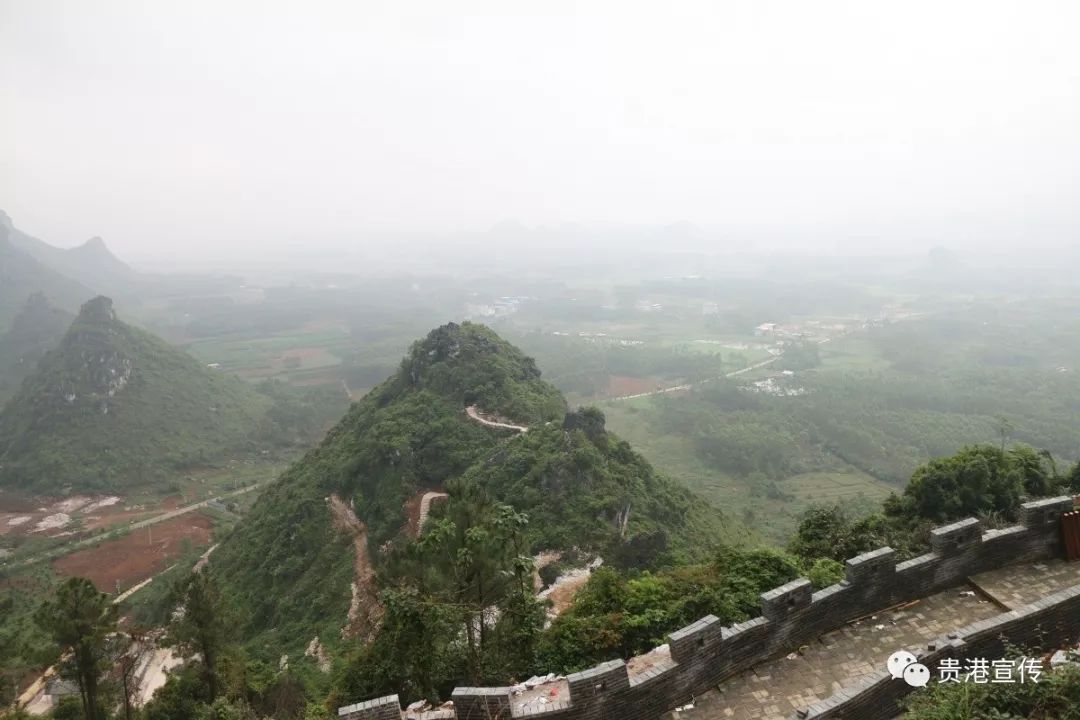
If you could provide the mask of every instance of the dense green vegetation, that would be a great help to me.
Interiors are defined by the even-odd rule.
[[[666,635],[709,614],[715,615],[726,625],[747,620],[760,613],[760,594],[801,575],[798,559],[773,549],[736,550],[725,547],[710,563],[683,566],[664,572],[627,573],[604,567],[594,573],[568,612],[560,615],[539,641],[537,664],[540,670],[575,671],[610,659],[625,658],[645,652],[665,642]]]
[[[965,448],[952,456],[934,459],[917,469],[901,494],[887,498],[880,511],[860,516],[838,506],[816,506],[806,513],[788,546],[791,551],[811,562],[820,558],[840,561],[886,545],[895,548],[901,557],[909,557],[929,550],[929,532],[934,526],[969,517],[977,517],[991,527],[1015,522],[1022,498],[1053,495],[1071,491],[1069,476],[1061,475],[1049,456],[1022,444],[1007,450],[989,444]]]
[[[321,445],[293,466],[261,497],[245,523],[216,552],[213,568],[227,594],[236,602],[253,646],[269,654],[303,646],[317,633],[328,645],[335,644],[349,604],[352,573],[349,535],[336,529],[326,499],[333,493],[350,505],[366,530],[370,556],[376,567],[385,568],[398,548],[408,544],[404,503],[425,490],[446,489],[453,500],[477,488],[492,499],[533,517],[521,537],[526,551],[579,548],[609,555],[613,561],[638,567],[703,556],[725,532],[716,513],[661,476],[623,443],[604,429],[603,416],[592,410],[567,415],[560,394],[540,380],[533,362],[486,328],[468,323],[441,327],[415,345],[397,373],[358,402]],[[466,417],[467,403],[533,426],[524,435],[486,427]]]
[[[273,447],[308,444],[321,433],[324,410],[284,389],[265,387],[266,395],[235,378],[216,373],[155,337],[118,320],[108,299],[100,297],[86,304],[57,347],[43,356],[36,369],[0,412],[0,483],[43,491],[56,491],[68,485],[87,492],[145,485],[181,471],[210,465],[230,455]]]
[[[100,701],[102,677],[112,664],[109,649],[117,624],[117,609],[105,594],[98,592],[91,582],[83,578],[72,578],[60,586],[54,598],[45,600],[39,608],[35,618],[39,626],[51,634],[57,646],[65,651],[65,658],[60,665],[60,676],[75,680],[79,689],[83,718],[96,720],[105,717],[106,705]]]
[[[1075,325],[1075,304],[1050,299],[977,304],[930,316],[876,326],[819,346],[819,365],[779,376],[783,362],[759,373],[700,385],[690,393],[602,405],[611,427],[629,440],[654,463],[715,502],[753,515],[760,528],[777,541],[785,538],[807,506],[831,491],[831,478],[852,489],[841,500],[867,509],[892,490],[899,490],[919,465],[973,443],[1021,442],[1047,450],[1060,463],[1080,457],[1075,427],[1080,420],[1080,379],[1073,362],[1080,349],[1080,329]],[[776,390],[764,390],[751,383],[772,375]]]

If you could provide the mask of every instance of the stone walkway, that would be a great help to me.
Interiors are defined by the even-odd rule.
[[[767,662],[726,681],[717,689],[698,697],[692,709],[668,713],[666,720],[787,720],[799,709],[830,696],[861,677],[882,670],[890,654],[901,649],[917,652],[924,650],[927,643],[976,621],[994,616],[1008,609],[1025,605],[1060,590],[1080,583],[1080,562],[1069,564],[1059,560],[997,570],[973,577],[971,586],[961,586],[926,598],[900,609],[888,611],[829,633],[791,655]]]

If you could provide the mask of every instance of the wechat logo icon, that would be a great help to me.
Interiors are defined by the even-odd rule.
[[[924,665],[917,662],[917,658],[911,653],[906,651],[897,651],[890,656],[887,662],[887,667],[893,679],[903,679],[909,686],[918,688],[926,686],[930,679],[930,670]]]

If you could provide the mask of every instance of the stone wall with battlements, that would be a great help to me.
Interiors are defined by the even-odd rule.
[[[556,720],[656,720],[728,678],[776,655],[788,652],[852,620],[962,584],[970,576],[1011,564],[1062,556],[1061,515],[1073,507],[1072,497],[1057,497],[1023,504],[1019,525],[984,532],[976,519],[963,520],[931,531],[931,553],[897,564],[894,550],[884,548],[847,560],[845,581],[815,592],[806,578],[797,580],[761,595],[762,616],[726,628],[712,615],[670,634],[671,661],[631,675],[624,660],[615,660],[567,677],[570,697],[539,707],[515,707],[509,688],[456,688],[453,694],[454,712],[421,716],[421,720],[449,717],[459,720],[505,720],[522,717]],[[400,720],[402,714],[397,696],[339,708],[339,716],[345,720]],[[855,688],[828,702],[863,698],[867,707],[886,707],[899,688],[878,680],[882,687]],[[811,709],[812,717],[880,717],[838,705],[832,710],[822,704]],[[972,627],[959,636],[967,648],[982,650],[991,635]],[[1006,619],[1017,632],[1029,626],[1034,615]],[[936,666],[937,654],[922,661]],[[1049,606],[1039,610],[1059,617]]]

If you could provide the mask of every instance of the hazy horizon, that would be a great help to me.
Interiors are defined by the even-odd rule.
[[[1073,39],[1080,8],[1068,2],[918,2],[887,9],[864,3],[753,2],[656,4],[600,2],[509,6],[503,3],[190,3],[183,5],[0,0],[0,92],[11,105],[0,118],[0,205],[20,229],[56,245],[71,246],[100,235],[118,255],[134,262],[160,262],[181,248],[190,258],[240,258],[255,251],[284,257],[308,249],[359,255],[404,242],[457,247],[515,235],[607,246],[647,247],[652,241],[725,253],[782,248],[811,253],[906,254],[937,246],[998,252],[1074,248],[1080,227],[1080,137],[1080,48]]]

